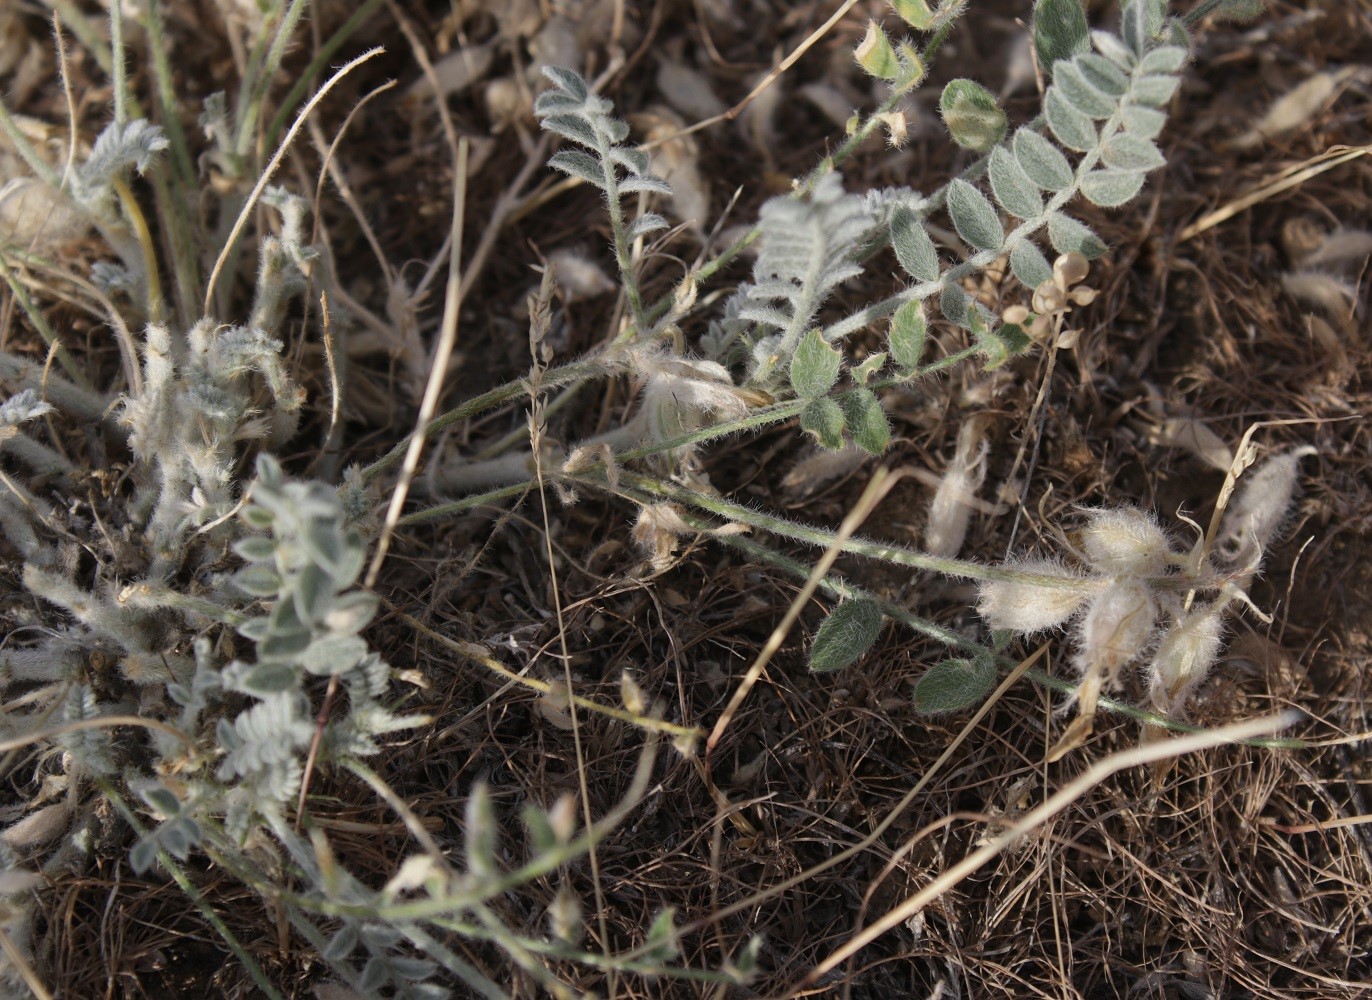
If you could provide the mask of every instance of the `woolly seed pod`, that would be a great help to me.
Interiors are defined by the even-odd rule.
[[[1298,484],[1300,458],[1315,453],[1314,447],[1299,447],[1274,456],[1244,477],[1242,487],[1227,509],[1216,541],[1215,558],[1227,567],[1258,561],[1286,518]]]
[[[1092,510],[1089,522],[1082,534],[1083,547],[1090,563],[1103,573],[1114,575],[1125,574],[1140,576],[1159,575],[1164,571],[1169,550],[1168,539],[1152,514],[1134,508]]]
[[[1155,598],[1144,586],[1135,582],[1123,581],[1112,584],[1093,600],[1079,628],[1077,664],[1082,671],[1099,670],[1109,683],[1115,680],[1121,667],[1141,654],[1150,642],[1158,609]]]
[[[1031,633],[1058,627],[1070,619],[1095,590],[1093,581],[1072,573],[1051,560],[1035,559],[1006,563],[1005,570],[1043,577],[1056,577],[1063,581],[1062,587],[1023,581],[992,581],[981,583],[977,610],[992,629]]]
[[[925,534],[925,548],[930,554],[951,558],[958,554],[965,540],[976,491],[982,484],[986,476],[988,447],[982,422],[977,419],[964,424],[959,433],[956,452],[945,473],[931,502]]]
[[[1222,616],[1220,611],[1210,606],[1195,608],[1165,633],[1147,670],[1150,699],[1159,711],[1168,712],[1183,703],[1205,678],[1219,653],[1222,639]]]

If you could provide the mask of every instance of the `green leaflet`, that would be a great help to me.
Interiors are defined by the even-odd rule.
[[[858,599],[844,602],[835,607],[821,624],[812,645],[809,665],[812,672],[820,673],[836,671],[852,664],[862,657],[876,641],[881,632],[883,617],[879,608],[873,601]]]

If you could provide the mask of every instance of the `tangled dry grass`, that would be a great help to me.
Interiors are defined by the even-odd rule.
[[[1111,243],[1076,353],[1057,366],[1039,425],[1025,426],[1044,368],[1037,354],[994,373],[968,372],[889,400],[897,437],[887,465],[941,470],[968,415],[987,416],[992,483],[1006,476],[1022,434],[1036,453],[1025,515],[976,513],[964,552],[994,561],[1033,542],[1078,505],[1126,502],[1207,520],[1224,476],[1205,455],[1262,420],[1264,449],[1313,443],[1298,514],[1252,595],[1274,622],[1238,621],[1224,663],[1196,701],[1191,722],[1206,728],[1293,707],[1305,713],[1303,749],[1229,746],[1119,773],[804,991],[801,978],[835,949],[1106,755],[1160,737],[1130,718],[1103,714],[1089,744],[1052,766],[1043,760],[1059,729],[1053,691],[1020,680],[980,716],[920,717],[911,706],[911,682],[943,649],[895,630],[844,674],[809,675],[802,643],[829,605],[815,598],[708,760],[661,752],[645,802],[587,861],[560,876],[586,906],[586,934],[598,950],[634,947],[662,906],[677,908],[684,965],[716,969],[762,932],[761,975],[744,996],[1309,998],[1372,997],[1372,771],[1367,758],[1372,641],[1371,366],[1364,259],[1341,315],[1292,295],[1282,278],[1301,266],[1301,236],[1372,225],[1372,175],[1366,155],[1301,179],[1210,225],[1210,214],[1339,149],[1372,149],[1372,80],[1349,76],[1297,126],[1247,149],[1235,143],[1277,98],[1316,73],[1372,64],[1372,13],[1360,2],[1277,3],[1255,26],[1208,25],[1163,143],[1170,164],[1135,211],[1086,219]],[[372,628],[375,645],[420,680],[408,708],[435,718],[429,730],[392,741],[375,767],[440,842],[460,843],[464,800],[477,780],[493,790],[509,859],[524,851],[518,809],[586,789],[596,816],[620,800],[643,750],[642,733],[601,715],[572,719],[556,693],[566,650],[577,694],[617,703],[624,670],[679,723],[710,728],[804,581],[702,536],[663,570],[649,570],[628,536],[632,510],[594,497],[569,507],[534,490],[513,504],[403,531],[377,588],[389,610]],[[529,260],[561,250],[603,262],[606,233],[595,193],[538,177],[513,212],[500,206],[510,179],[545,158],[529,121],[507,112],[509,68],[532,44],[572,46],[601,70],[614,60],[606,91],[641,132],[668,134],[691,115],[663,91],[663,68],[692,65],[722,108],[834,10],[832,2],[456,4],[395,3],[373,15],[365,32],[388,51],[323,108],[314,150],[301,146],[286,170],[302,191],[315,191],[322,150],[363,95],[389,75],[418,89],[362,104],[333,155],[334,176],[316,206],[320,235],[354,300],[419,332],[433,327],[436,295],[404,304],[446,236],[453,160],[412,43],[454,73],[453,52],[482,54],[443,104],[449,127],[471,139],[467,241],[493,233],[468,297],[450,386],[454,400],[526,371]],[[128,871],[126,834],[111,812],[90,874],[46,895],[40,954],[55,997],[254,996],[176,885]],[[716,214],[743,187],[728,226],[813,163],[834,131],[825,109],[852,96],[847,63],[865,22],[861,3],[785,75],[761,109],[660,147]],[[850,509],[874,465],[858,463],[825,480],[787,480],[806,450],[789,428],[715,446],[705,467],[720,492],[832,526]],[[301,473],[371,459],[409,431],[416,398],[406,356],[393,346],[351,359],[351,389],[335,454],[282,456]],[[286,993],[330,999],[317,963],[266,900],[204,863],[194,883]],[[407,831],[365,788],[326,772],[310,789],[338,856],[383,880],[409,852]],[[1006,41],[1028,4],[985,4],[989,28],[954,36],[936,68],[1003,85],[1012,117],[1036,106],[1032,80],[1007,74]],[[958,631],[974,626],[970,588],[841,559],[843,574]],[[862,184],[942,182],[955,169],[930,117],[901,149],[864,148],[849,170]],[[551,342],[560,358],[590,350],[611,329],[616,300],[589,285],[568,295]],[[551,417],[550,434],[574,441],[626,411],[633,388],[612,380]],[[595,974],[571,965],[557,970],[579,989],[626,998],[727,995],[708,985]],[[866,522],[867,534],[906,543],[919,537],[929,488],[907,477]],[[65,102],[46,65],[15,78],[17,109],[48,124],[65,121]],[[501,900],[502,919],[536,937],[560,885],[549,877]],[[445,445],[473,453],[525,425],[522,405],[456,429]],[[217,36],[227,4],[179,4],[170,25],[180,45]],[[187,92],[210,92],[231,80],[234,55],[225,47],[181,68]],[[329,381],[319,353],[302,342],[295,355],[320,428],[328,422]],[[520,997],[535,990],[492,949],[455,942],[463,958]],[[100,73],[77,57],[71,68],[82,121],[100,116]],[[117,368],[113,349],[55,296],[53,321],[90,334],[84,357]],[[551,683],[552,696],[487,669],[473,645],[517,674]],[[32,336],[6,300],[4,336],[11,347]],[[45,23],[25,9],[16,30],[41,50]],[[669,292],[672,271],[648,268],[648,288]],[[1058,670],[1059,651],[1050,639],[1038,665]],[[891,818],[877,841],[832,862]],[[315,30],[346,13],[322,4]],[[683,238],[693,254],[709,229]]]

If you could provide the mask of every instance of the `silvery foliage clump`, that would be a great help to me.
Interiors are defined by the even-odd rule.
[[[396,716],[385,704],[391,669],[359,635],[376,614],[377,598],[354,587],[366,557],[366,545],[357,529],[346,528],[337,492],[319,483],[287,481],[276,461],[261,455],[249,502],[238,515],[244,530],[232,548],[247,564],[228,579],[229,586],[250,599],[266,602],[267,612],[240,619],[235,630],[253,643],[253,656],[216,667],[202,642],[196,649],[196,669],[187,683],[169,684],[167,694],[181,709],[177,727],[188,733],[203,731],[207,715],[212,715],[219,757],[213,781],[196,794],[211,798],[229,836],[241,841],[253,824],[268,820],[277,825],[299,792],[305,754],[316,732],[316,720],[305,691],[310,678],[337,678],[346,696],[345,707],[336,706],[323,732],[320,750],[325,761],[376,754],[378,736],[424,723],[423,716]],[[165,825],[134,849],[135,869],[151,861],[146,848],[166,831]],[[225,703],[239,704],[245,695],[251,703],[236,714],[221,711]],[[176,742],[162,737],[163,755],[175,756]],[[180,819],[182,808],[161,811]]]
[[[304,236],[307,207],[304,200],[279,189],[269,189],[263,200],[281,214],[281,231],[262,239],[257,290],[247,324],[223,325],[208,317],[197,322],[180,341],[162,324],[150,324],[145,331],[143,392],[125,402],[124,419],[130,429],[129,442],[136,457],[156,474],[144,484],[137,503],[152,510],[147,529],[155,554],[152,575],[163,576],[178,568],[188,535],[208,530],[210,541],[228,535],[227,515],[237,502],[236,464],[245,444],[256,441],[270,447],[280,446],[294,434],[305,397],[286,369],[278,336],[288,302],[305,289],[307,270],[316,255]]]
[[[0,376],[23,387],[0,406],[0,451],[24,470],[0,499],[0,530],[24,559],[22,582],[35,601],[30,616],[0,651],[0,683],[26,691],[25,710],[8,712],[0,729],[7,738],[52,725],[97,723],[60,732],[61,779],[74,797],[90,796],[93,788],[133,790],[151,824],[133,846],[129,860],[137,873],[203,849],[246,862],[242,846],[262,831],[286,836],[310,755],[319,768],[377,753],[379,738],[426,720],[393,711],[392,670],[359,635],[376,613],[376,598],[355,586],[367,549],[356,523],[366,505],[355,477],[341,489],[289,480],[265,453],[258,453],[256,483],[245,485],[240,467],[250,450],[283,445],[295,433],[304,398],[283,357],[283,327],[290,304],[306,289],[316,251],[307,243],[307,203],[281,189],[269,189],[261,201],[279,217],[279,229],[261,236],[255,295],[245,323],[232,324],[206,317],[182,331],[157,321],[143,328],[141,385],[131,387],[117,410],[93,393],[21,358],[0,354]],[[95,217],[126,265],[107,265],[145,283],[141,255],[119,233],[115,189],[132,171],[145,172],[168,144],[159,128],[137,119],[104,131],[65,195]],[[30,430],[36,421],[74,419],[124,438],[132,458],[125,488],[113,497],[98,530],[111,547],[83,547],[74,533],[97,526],[62,499],[75,483],[72,462]],[[364,992],[389,982],[396,995],[430,1000],[447,992],[428,982],[434,964],[412,958],[416,946],[380,926],[361,933],[369,964],[354,972],[343,954],[335,970]],[[51,876],[83,863],[90,832],[83,822],[43,864]],[[137,715],[170,728],[116,742],[102,717]],[[330,682],[338,688],[327,718],[318,720],[315,705]],[[94,571],[77,575],[83,550],[96,554]]]
[[[0,380],[16,390],[0,406],[0,454],[23,470],[0,495],[0,531],[24,559],[22,616],[0,653],[0,683],[25,706],[0,718],[0,736],[14,739],[57,725],[60,777],[74,803],[94,795],[111,797],[138,832],[128,860],[142,876],[204,854],[268,896],[289,880],[295,896],[273,901],[339,979],[359,995],[438,1000],[459,980],[488,995],[498,988],[443,943],[451,928],[389,913],[423,891],[440,921],[468,918],[494,936],[503,919],[497,905],[511,889],[580,858],[609,827],[578,836],[574,809],[526,810],[534,873],[511,878],[490,797],[476,793],[467,819],[468,865],[417,877],[415,859],[377,890],[340,867],[319,830],[298,832],[306,773],[361,764],[387,736],[429,721],[396,709],[393,670],[362,635],[377,614],[378,598],[358,586],[377,498],[356,468],[338,486],[292,480],[267,453],[295,437],[304,400],[285,355],[287,312],[316,278],[305,200],[270,187],[260,200],[277,228],[258,235],[258,264],[252,304],[241,324],[205,317],[183,329],[158,318],[142,326],[140,378],[116,404],[40,364],[0,352]],[[159,128],[137,119],[105,130],[66,194],[93,217],[122,261],[100,269],[106,287],[152,300],[145,261],[118,214],[131,172],[152,170],[168,142]],[[69,496],[81,473],[35,429],[43,421],[82,421],[128,448],[129,470],[94,517]],[[44,874],[56,878],[89,862],[95,809],[41,859]],[[516,933],[501,931],[496,939],[515,963],[558,996],[569,994]],[[27,951],[34,896],[0,902],[0,923]],[[0,843],[0,896],[38,884],[17,855]],[[643,154],[617,153],[630,176],[606,182],[624,193],[661,183],[642,171]],[[567,940],[532,943],[576,961],[578,930],[564,905],[556,922]],[[668,919],[648,936],[665,964],[674,931]],[[138,716],[158,728],[115,730],[102,719]],[[588,121],[618,134],[595,101],[587,101]],[[0,959],[0,984],[13,976],[13,967]]]

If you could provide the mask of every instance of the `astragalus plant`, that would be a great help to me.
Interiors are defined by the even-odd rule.
[[[629,813],[651,774],[652,740],[623,805],[582,823],[568,802],[526,810],[528,849],[510,849],[488,794],[472,789],[459,851],[410,824],[420,849],[379,888],[344,870],[311,813],[310,780],[322,770],[369,786],[409,824],[413,818],[363,762],[392,734],[427,725],[367,638],[381,601],[359,582],[379,522],[378,506],[406,443],[330,484],[294,477],[272,456],[299,444],[304,397],[285,331],[326,291],[346,295],[311,236],[305,199],[267,180],[257,148],[273,149],[296,108],[269,116],[265,101],[305,2],[262,6],[238,102],[214,95],[203,105],[204,159],[178,123],[155,3],[139,25],[154,44],[155,124],[134,105],[124,67],[122,7],[111,8],[111,44],[97,52],[114,76],[115,118],[73,170],[57,171],[0,106],[0,122],[27,160],[47,206],[96,231],[114,257],[79,279],[121,337],[122,389],[96,387],[29,294],[21,275],[55,268],[36,245],[4,247],[5,277],[57,364],[1,354],[0,450],[6,467],[0,521],[25,596],[13,602],[0,668],[11,703],[0,724],[7,749],[47,745],[32,775],[62,794],[6,834],[10,977],[24,974],[33,869],[56,881],[89,862],[99,800],[123,816],[134,871],[164,870],[182,886],[269,996],[281,994],[196,889],[183,864],[203,855],[254,890],[359,996],[440,997],[460,983],[486,997],[507,995],[451,945],[458,938],[495,948],[551,994],[578,995],[552,971],[562,962],[602,971],[734,981],[748,977],[758,942],[709,970],[674,968],[675,932],[667,912],[623,955],[580,944],[580,902],[559,893],[544,938],[510,930],[496,905],[505,894],[574,862]],[[1024,353],[1070,347],[1069,314],[1091,302],[1086,264],[1108,248],[1070,209],[1081,201],[1112,209],[1132,201],[1164,159],[1155,141],[1189,56],[1186,25],[1156,0],[1125,1],[1117,32],[1090,31],[1079,0],[1039,0],[1033,39],[1046,84],[1042,115],[1013,128],[988,90],[966,78],[947,84],[938,105],[955,147],[972,155],[961,174],[939,189],[854,190],[841,171],[846,158],[873,133],[903,134],[903,106],[970,3],[896,0],[899,38],[872,22],[854,56],[889,96],[853,118],[836,148],[788,194],[767,200],[753,229],[721,254],[681,274],[673,294],[655,303],[644,294],[645,249],[666,249],[676,234],[646,203],[671,191],[605,99],[574,71],[550,66],[534,106],[540,125],[563,141],[550,166],[604,193],[627,319],[591,357],[550,368],[545,355],[547,296],[532,302],[536,371],[467,401],[423,429],[424,436],[498,406],[570,392],[591,379],[628,374],[643,390],[626,422],[576,444],[472,460],[435,454],[428,483],[450,500],[405,514],[398,529],[509,497],[548,479],[569,500],[585,490],[607,490],[639,506],[635,535],[662,566],[681,537],[704,532],[735,543],[741,527],[981,583],[981,610],[991,628],[1033,633],[1077,619],[1082,702],[1152,648],[1154,707],[1177,711],[1219,648],[1222,612],[1238,599],[1281,515],[1275,504],[1239,503],[1249,520],[1225,528],[1238,550],[1181,549],[1142,511],[1090,512],[1078,559],[986,565],[956,558],[963,531],[951,527],[928,552],[840,536],[719,497],[701,462],[710,441],[792,421],[825,448],[884,453],[892,436],[882,398],[966,363],[995,368]],[[892,616],[960,650],[920,682],[928,711],[953,711],[983,696],[996,675],[996,647],[951,633],[833,578],[823,585],[845,598],[819,632],[812,665],[833,670],[856,661]],[[53,431],[85,421],[125,472],[93,482],[56,444]],[[688,753],[691,732],[661,724],[629,681],[622,708],[599,706],[649,732],[668,731]],[[212,230],[194,214],[201,163],[218,173],[222,222]],[[230,290],[250,225],[258,258],[252,299],[239,305]],[[848,303],[845,286],[894,269],[900,277],[874,302]],[[975,282],[1000,261],[1019,285],[984,303]],[[963,481],[983,475],[981,437],[967,434]],[[725,285],[726,267],[754,249],[749,280]],[[848,345],[860,333],[884,345],[857,364]],[[929,234],[946,220],[955,235],[941,248]],[[930,360],[936,338],[963,346]],[[143,174],[154,191],[145,203],[134,189]],[[750,540],[760,558],[786,558]]]

